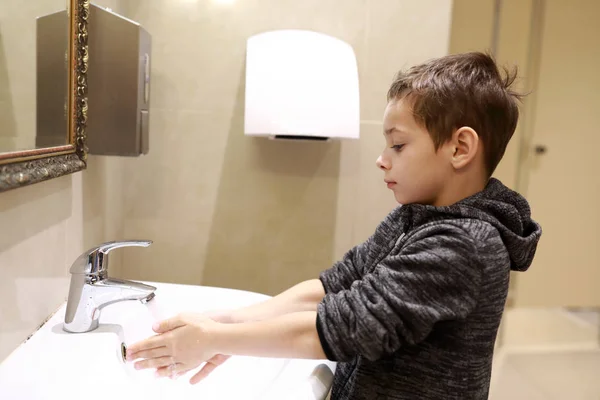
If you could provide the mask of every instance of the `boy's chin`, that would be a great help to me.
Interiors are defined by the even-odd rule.
[[[427,205],[431,204],[430,202],[420,199],[400,194],[393,193],[396,201],[399,205],[419,204],[423,205]]]
[[[409,202],[407,198],[406,197],[396,193],[394,193],[394,197],[396,201],[399,205],[402,205],[409,204]]]

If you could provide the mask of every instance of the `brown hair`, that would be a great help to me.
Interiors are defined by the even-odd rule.
[[[437,58],[398,73],[388,92],[388,101],[400,99],[406,97],[411,100],[415,119],[428,130],[437,149],[450,138],[456,129],[467,126],[475,130],[483,143],[485,164],[489,176],[491,176],[504,154],[507,146],[516,128],[519,115],[518,102],[524,95],[514,91],[511,87],[517,76],[516,66],[511,72],[504,67],[504,78],[500,73],[495,61],[490,55],[479,52],[471,52]]]

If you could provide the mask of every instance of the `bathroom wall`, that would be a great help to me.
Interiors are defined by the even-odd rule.
[[[88,160],[88,169],[82,172],[0,194],[0,362],[54,312],[66,299],[69,281],[68,271],[74,259],[86,249],[100,242],[122,237],[123,210],[122,187],[122,159],[90,156]],[[28,119],[35,102],[27,105],[2,110],[4,116],[13,120]],[[22,89],[20,80],[13,80],[11,75],[9,85],[0,84],[0,90],[9,91],[10,96],[16,98]],[[121,255],[115,252],[110,264],[118,267]],[[26,64],[15,67],[25,70],[33,66]],[[109,0],[107,5],[118,6],[115,1]],[[2,63],[0,58],[0,79]],[[0,129],[4,127],[0,122]]]
[[[449,53],[457,53],[469,51],[489,51],[493,53],[498,63],[509,68],[517,66],[519,79],[515,82],[514,86],[518,91],[527,92],[531,90],[534,79],[531,67],[531,22],[534,0],[512,1],[501,2],[499,11],[496,16],[495,9],[497,1],[493,0],[455,0],[453,4],[452,21],[449,49]],[[527,109],[531,102],[525,101],[521,104],[521,113],[519,124],[502,160],[495,173],[495,177],[500,179],[509,187],[518,190],[518,176],[520,164],[519,151],[526,128],[525,124]]]
[[[82,172],[0,194],[0,362],[66,300],[69,282],[69,269],[73,261],[85,250],[99,243],[122,237],[123,214],[121,191],[110,190],[121,185],[122,169],[120,160],[90,156],[88,160],[88,169]],[[121,253],[115,251],[111,256],[110,268],[118,268],[121,261]]]
[[[120,4],[125,16],[139,22],[151,33],[153,41],[150,128],[150,154],[137,160],[124,160],[124,236],[130,238],[153,239],[154,243],[149,249],[123,249],[122,277],[138,279],[231,287],[274,294],[299,281],[315,277],[352,246],[367,238],[379,222],[395,205],[393,198],[383,184],[383,175],[375,168],[375,161],[384,144],[381,124],[387,90],[397,70],[447,53],[452,1],[435,0],[239,0],[225,4],[210,0],[186,1],[122,0]],[[358,57],[361,97],[361,140],[325,143],[277,141],[244,137],[243,128],[245,44],[248,36],[268,30],[287,28],[312,29],[332,35],[351,43]]]
[[[68,288],[68,272],[69,261],[75,258],[82,249],[82,180],[81,173],[0,194],[0,305],[0,361],[4,358],[57,308],[65,298]]]

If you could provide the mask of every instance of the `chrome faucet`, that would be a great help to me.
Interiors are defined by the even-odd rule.
[[[78,257],[70,269],[71,279],[66,311],[63,329],[68,332],[78,333],[91,331],[97,328],[101,309],[111,304],[127,300],[138,300],[146,303],[154,298],[155,287],[137,282],[108,278],[108,254],[111,250],[122,247],[135,246],[148,247],[153,241],[116,241],[102,244],[85,252]]]

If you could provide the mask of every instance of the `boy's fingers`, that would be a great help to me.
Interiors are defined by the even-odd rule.
[[[209,360],[206,363],[190,380],[190,384],[194,384],[198,383],[207,377],[211,373],[219,366],[223,364],[223,363],[231,357],[229,355],[217,354]]]
[[[156,348],[165,347],[165,337],[159,335],[155,335],[155,336],[145,339],[132,345],[127,348],[127,355],[134,355],[139,352]]]
[[[132,361],[136,359],[148,359],[162,357],[171,355],[167,347],[164,346],[162,347],[147,350],[143,350],[133,353],[127,352],[127,360]]]
[[[152,328],[156,333],[163,333],[177,328],[185,325],[182,315],[178,315],[178,316],[165,320],[155,323]]]
[[[171,374],[167,367],[161,367],[156,370],[155,375],[158,377],[167,377]]]
[[[222,364],[230,358],[230,356],[228,355],[218,354],[209,360],[209,364],[210,363],[217,365],[217,366]]]
[[[169,366],[175,363],[172,357],[168,356],[169,357],[163,357],[148,359],[134,363],[135,369],[141,370],[139,369],[157,368]]]
[[[185,364],[179,363],[173,363],[169,365],[161,367],[157,369],[155,375],[159,377],[168,377],[175,378],[184,374],[190,371],[190,366]]]
[[[207,377],[213,370],[219,366],[219,364],[206,363],[190,380],[191,385],[192,384],[196,384],[198,383]]]

